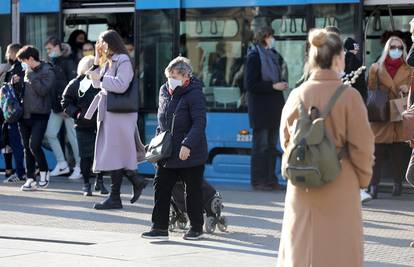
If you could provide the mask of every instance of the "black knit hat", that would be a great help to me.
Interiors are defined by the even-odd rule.
[[[358,50],[359,48],[359,44],[353,39],[349,37],[345,40],[344,45],[345,50],[349,51],[352,50]]]

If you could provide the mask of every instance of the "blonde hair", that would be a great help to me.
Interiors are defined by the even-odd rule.
[[[381,56],[378,60],[378,62],[380,65],[384,64],[384,62],[388,55],[390,50],[391,44],[393,41],[397,41],[401,43],[403,48],[402,50],[403,53],[401,58],[405,65],[407,56],[406,46],[402,39],[396,36],[391,36],[388,40],[385,45]]]
[[[328,69],[331,67],[334,56],[339,55],[343,52],[343,45],[341,40],[338,34],[333,32],[328,31],[324,29],[314,29],[310,31],[308,39],[310,47],[308,58],[308,64],[309,71],[316,69]]]
[[[79,63],[77,69],[77,73],[79,76],[83,75],[93,66],[94,62],[94,56],[90,55],[82,58]]]

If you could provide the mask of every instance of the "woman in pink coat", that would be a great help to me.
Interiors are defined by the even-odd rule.
[[[144,159],[145,150],[139,138],[137,124],[138,112],[124,113],[107,112],[107,96],[108,92],[112,92],[120,94],[126,92],[134,76],[133,68],[128,53],[122,40],[118,33],[112,30],[102,32],[96,45],[95,59],[93,68],[86,73],[91,77],[93,87],[101,89],[100,93],[96,96],[84,117],[91,119],[96,110],[98,111],[97,120],[97,136],[95,146],[95,155],[93,167],[93,172],[110,172],[112,181],[110,196],[106,200],[101,203],[95,204],[94,209],[121,209],[122,205],[120,195],[120,190],[123,176],[127,176],[134,188],[134,195],[130,203],[135,202],[139,197],[140,193],[147,183],[144,179],[138,176],[136,172],[138,162]]]

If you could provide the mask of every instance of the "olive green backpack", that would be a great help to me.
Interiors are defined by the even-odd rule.
[[[329,101],[323,112],[316,118],[307,112],[301,99],[298,107],[299,115],[287,149],[283,155],[282,164],[282,173],[285,178],[291,181],[293,185],[305,188],[309,188],[320,187],[336,179],[341,170],[341,165],[340,161],[346,151],[344,147],[338,155],[333,139],[329,135],[326,129],[325,122],[337,100],[348,86],[343,84],[336,89],[336,91]]]

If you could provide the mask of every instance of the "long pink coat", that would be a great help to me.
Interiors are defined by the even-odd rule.
[[[107,92],[123,93],[127,90],[130,83],[133,78],[133,71],[130,59],[127,55],[121,54],[116,54],[111,57],[112,63],[105,73],[104,69],[99,69],[94,70],[104,76],[102,82],[98,81],[93,81],[93,87],[101,89],[101,93],[97,94],[84,118],[91,118],[96,110],[98,110],[97,123],[98,128],[95,146],[95,157],[93,167],[94,172],[116,170],[121,169],[136,170],[138,162],[144,160],[144,147],[139,138],[137,125],[138,113],[115,113],[107,111]]]
[[[288,183],[285,203],[285,207],[277,267],[363,267],[363,232],[359,189],[368,186],[371,178],[373,161],[374,145],[374,137],[368,121],[366,108],[358,91],[350,87],[339,98],[326,121],[327,130],[332,136],[337,148],[348,147],[348,155],[341,162],[342,170],[339,176],[332,182],[320,188],[306,190]],[[309,80],[292,92],[283,110],[280,130],[282,146],[286,149],[290,136],[289,129],[298,115],[297,109],[299,97],[303,100],[306,107],[314,106],[322,110],[341,82],[336,72],[329,70],[319,70],[313,72]]]

